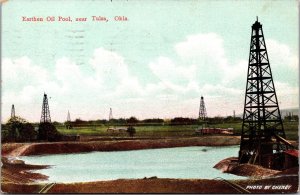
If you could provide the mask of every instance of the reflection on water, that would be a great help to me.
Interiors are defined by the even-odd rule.
[[[202,146],[200,147],[182,147],[174,148],[154,149],[127,151],[105,152],[97,152],[70,154],[46,155],[19,157],[29,164],[53,165],[52,168],[35,171],[43,174],[48,175],[51,182],[77,182],[103,180],[107,180],[123,178],[140,178],[156,176],[159,178],[192,178],[213,179],[217,177],[221,177],[227,179],[239,179],[243,178],[233,175],[220,172],[212,167],[221,160],[228,157],[237,156],[239,146],[213,147],[208,147]]]

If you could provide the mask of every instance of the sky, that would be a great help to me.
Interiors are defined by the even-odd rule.
[[[192,0],[182,1],[174,0],[142,1],[132,0],[126,1],[60,0],[25,0],[21,1],[9,0],[2,5],[2,51],[1,70],[2,86],[1,101],[2,123],[10,118],[11,104],[15,105],[16,115],[37,123],[40,119],[44,91],[48,96],[49,104],[52,121],[65,121],[69,109],[72,120],[79,118],[85,120],[108,119],[110,107],[114,118],[121,118],[134,116],[140,119],[151,118],[198,117],[200,97],[203,95],[208,116],[226,116],[233,115],[233,109],[238,114],[242,114],[243,110],[251,31],[251,25],[258,19],[262,24],[280,109],[285,109],[299,107],[299,42],[298,1],[238,1],[228,0],[220,1]],[[23,17],[44,17],[44,22],[23,22]],[[92,21],[92,16],[106,17],[108,22]],[[72,22],[57,21],[59,17],[71,17]],[[114,16],[125,16],[128,21],[115,21]],[[87,18],[87,22],[76,22],[76,17]],[[47,16],[55,17],[55,21],[46,21]]]

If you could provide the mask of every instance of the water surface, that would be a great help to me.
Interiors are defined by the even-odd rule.
[[[219,170],[212,167],[221,160],[228,157],[237,156],[239,148],[238,146],[214,147],[208,147],[202,146],[200,147],[184,147],[157,149],[136,150],[128,151],[102,152],[96,152],[69,154],[42,155],[34,156],[24,156],[19,158],[29,164],[52,165],[50,169],[45,169],[34,171],[49,176],[49,181],[54,182],[80,182],[102,180],[108,180],[124,178],[140,178],[156,176],[159,178],[178,178],[213,179],[217,177],[221,177],[225,179],[239,179],[244,178],[235,175],[223,173]]]

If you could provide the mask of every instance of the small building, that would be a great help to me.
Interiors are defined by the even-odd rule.
[[[202,129],[197,129],[196,132],[196,134],[204,135],[207,134],[205,135],[212,134],[221,134],[232,135],[233,133],[233,128],[224,129],[220,128],[200,128]]]

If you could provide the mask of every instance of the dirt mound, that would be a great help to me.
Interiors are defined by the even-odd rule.
[[[234,167],[229,171],[228,172],[236,175],[243,176],[259,177],[270,176],[280,172],[275,170],[265,168],[258,165],[246,164],[241,164]]]
[[[237,165],[238,158],[236,157],[230,157],[222,160],[213,167],[214,168],[221,170],[222,172],[226,172],[230,171],[232,167]]]

